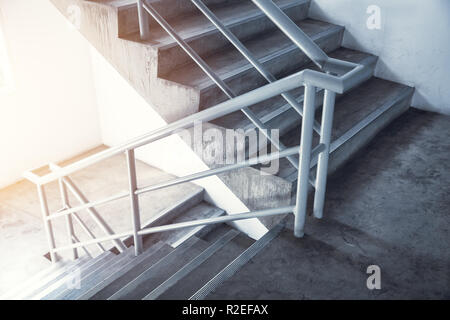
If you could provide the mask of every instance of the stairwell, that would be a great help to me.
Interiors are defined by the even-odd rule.
[[[95,1],[65,0],[51,0],[62,13],[67,15],[69,7],[75,5],[81,8],[81,32],[155,109],[168,123],[213,106],[227,99],[215,84],[156,22],[150,19],[150,40],[140,41],[136,1],[127,0]],[[347,161],[389,123],[408,109],[413,92],[413,88],[370,76],[365,83],[337,98],[332,136],[333,145],[330,158],[329,173],[333,173]],[[234,92],[239,95],[264,85],[266,81],[251,65],[189,1],[149,1],[180,35],[205,61]],[[304,53],[283,34],[251,1],[215,0],[204,2],[277,79],[304,69],[316,69]],[[246,168],[218,176],[234,194],[251,210],[270,208],[289,204],[296,187],[297,171],[286,159],[281,159],[279,172],[275,175],[261,174],[257,167]],[[309,36],[331,57],[366,65],[373,71],[377,63],[377,56],[341,47],[344,27],[308,18],[309,0],[277,0],[276,4]],[[301,117],[279,96],[250,107],[269,129],[279,129],[282,142],[287,146],[299,145]],[[240,111],[203,125],[204,130],[211,128],[223,131],[227,129],[252,129],[252,124]],[[218,166],[222,159],[205,159],[201,153],[197,155],[211,168]],[[262,223],[269,228],[277,224],[280,218],[261,218]],[[299,102],[303,102],[303,88],[291,92]],[[316,120],[321,118],[321,103],[317,103]],[[200,150],[191,142],[192,151]],[[319,142],[316,134],[314,144]]]
[[[108,251],[93,259],[82,258],[72,262],[62,262],[32,279],[21,290],[9,293],[8,298],[35,299],[203,299],[265,247],[283,228],[283,216],[258,218],[269,231],[257,241],[227,225],[198,227],[148,235],[144,239],[144,254],[133,256],[132,238],[124,239],[127,249],[120,253]],[[70,8],[75,6],[81,9],[80,31],[135,89],[163,119],[169,123],[206,109],[226,100],[226,96],[155,21],[150,20],[151,37],[146,41],[140,40],[136,0],[50,0],[59,10],[70,18]],[[377,61],[376,56],[342,47],[343,27],[308,18],[309,0],[279,0],[275,2],[329,57],[362,64],[372,71],[362,84],[337,97],[332,135],[329,174],[338,170],[374,138],[387,125],[408,110],[414,89],[409,87],[373,76]],[[177,32],[238,96],[268,83],[251,65],[189,1],[183,0],[156,1],[149,1]],[[318,70],[300,49],[295,45],[250,1],[226,0],[210,0],[204,2],[277,79],[305,69]],[[258,166],[246,168],[218,175],[222,182],[251,210],[289,206],[296,190],[297,170],[288,160],[281,159],[278,174],[263,174]],[[268,128],[279,130],[282,143],[287,147],[299,145],[301,117],[279,96],[249,107]],[[162,212],[144,225],[149,227],[209,217],[217,217],[230,212],[214,205],[215,199],[210,194],[207,203],[200,193]],[[240,112],[235,112],[205,124],[203,128],[214,128],[223,132],[227,129],[253,129],[253,124]],[[221,165],[223,159],[204,159],[202,154],[196,154],[211,169]],[[290,92],[300,104],[304,99],[304,87]],[[321,119],[321,99],[317,99],[316,121]],[[66,285],[74,281],[75,274],[78,287],[74,288]],[[316,134],[313,139],[313,146],[319,145],[319,138]],[[194,143],[189,145],[194,154],[197,150]],[[312,163],[311,177],[314,173],[316,163]],[[318,96],[323,98],[323,92],[317,91]]]

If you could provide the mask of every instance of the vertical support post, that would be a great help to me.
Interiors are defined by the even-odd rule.
[[[143,246],[142,241],[142,237],[138,233],[141,228],[139,206],[139,201],[138,196],[134,193],[137,189],[136,163],[134,149],[131,149],[126,151],[129,179],[129,184],[130,196],[132,215],[132,222],[134,234],[134,238],[135,252],[136,256],[142,253],[142,248]]]
[[[58,180],[60,192],[62,200],[62,204],[64,208],[69,208],[70,205],[69,202],[67,190],[62,178]],[[75,243],[74,232],[73,223],[71,214],[70,214],[65,217],[69,243],[71,244]],[[73,248],[72,253],[72,259],[74,260],[78,259],[78,252],[76,248]]]
[[[140,33],[141,40],[148,40],[150,37],[149,15],[146,11],[143,6],[145,0],[137,0],[138,18],[139,23]]]
[[[49,218],[49,210],[46,196],[44,186],[39,184],[37,186],[38,194],[40,201],[41,209],[44,222],[44,230],[45,230],[49,248],[50,259],[52,263],[57,263],[57,257],[54,250],[56,246],[55,241],[53,230],[51,222],[48,218]]]
[[[323,218],[327,179],[331,140],[331,136],[333,124],[335,101],[336,94],[329,90],[325,90],[324,101],[322,113],[322,119],[320,143],[325,145],[325,150],[319,155],[317,167],[314,202],[314,216],[319,219]]]
[[[309,182],[309,176],[311,160],[311,155],[315,109],[316,88],[308,84],[305,87],[305,91],[304,106],[301,133],[301,140],[299,154],[299,163],[296,200],[295,217],[294,233],[296,237],[300,238],[304,236],[304,228],[306,217],[307,201]]]

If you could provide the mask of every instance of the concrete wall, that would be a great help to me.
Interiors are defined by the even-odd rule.
[[[92,62],[101,128],[102,141],[105,145],[115,146],[164,126],[168,123],[136,91],[96,49],[92,48]],[[179,136],[175,135],[136,150],[136,157],[140,160],[176,176],[182,176],[210,169]],[[194,181],[206,190],[206,200],[223,209],[229,214],[245,212],[250,211],[241,200],[217,177],[210,177],[205,179]],[[257,219],[252,219],[247,221],[239,221],[235,223],[238,228],[253,238],[258,239],[267,232],[267,228]]]
[[[445,0],[312,0],[310,16],[314,18],[329,21],[346,27],[346,33],[344,37],[344,46],[377,54],[381,58],[376,71],[376,76],[416,86],[416,92],[413,101],[414,107],[446,114],[450,114],[450,92],[449,88],[450,78],[450,43],[449,39],[450,23],[450,0]],[[376,4],[380,9],[380,29],[368,29],[367,20],[372,17],[375,12],[367,13],[368,7]]]
[[[12,87],[7,90],[0,91],[0,188],[19,180],[23,171],[53,161],[63,160],[102,143],[101,140],[95,93],[92,76],[89,46],[87,42],[47,0],[0,0],[0,20],[11,67]]]

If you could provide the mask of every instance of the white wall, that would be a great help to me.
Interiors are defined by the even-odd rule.
[[[101,140],[95,94],[91,70],[89,44],[47,0],[0,0],[0,21],[6,43],[14,85],[10,91],[0,91],[0,188],[19,180],[23,171],[53,161],[63,160],[102,143]]]
[[[346,33],[344,37],[344,45],[351,48],[373,53],[379,56],[380,60],[376,72],[376,76],[416,86],[416,93],[413,100],[413,106],[427,110],[450,114],[450,0],[312,0],[310,15],[313,18],[329,21],[346,27]],[[366,23],[369,17],[367,10],[370,5],[377,5],[381,10],[381,29],[369,30]]]

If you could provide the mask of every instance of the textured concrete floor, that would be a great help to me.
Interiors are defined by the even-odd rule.
[[[2,255],[0,259],[0,294],[51,264],[43,257],[44,253],[48,252],[36,187],[28,181],[22,181],[0,190],[0,251]],[[74,174],[70,176],[90,200],[98,200],[118,193],[128,189],[128,179],[125,155],[118,155]],[[185,184],[151,192],[140,197],[141,217],[143,223],[164,209],[173,205],[188,195],[198,192],[201,188],[193,184]],[[115,232],[124,232],[131,229],[130,202],[126,198],[98,208],[98,211]],[[170,180],[173,176],[137,161],[138,182],[140,187],[160,182]],[[57,183],[51,183],[46,186],[46,191],[49,202],[50,211],[54,212],[62,207]],[[67,233],[64,219],[59,219],[53,224],[58,245],[67,244]],[[100,236],[105,235],[85,211],[78,213],[95,235]],[[100,147],[65,162],[61,165],[69,163],[106,148]],[[81,241],[90,239],[74,222],[75,232]],[[100,253],[96,245],[87,247],[94,256]],[[76,200],[70,195],[70,200],[72,205],[78,204]],[[112,243],[104,243],[105,248],[112,248]]]
[[[234,276],[210,295],[209,299],[422,299],[437,298],[450,299],[450,117],[414,110],[410,110],[387,128],[363,151],[351,162],[330,179],[324,220],[307,219],[306,235],[304,239],[294,239],[292,231],[292,218],[288,219],[286,229],[264,250]],[[368,276],[367,267],[371,265],[378,265],[381,269],[381,290],[368,291],[366,284]]]

